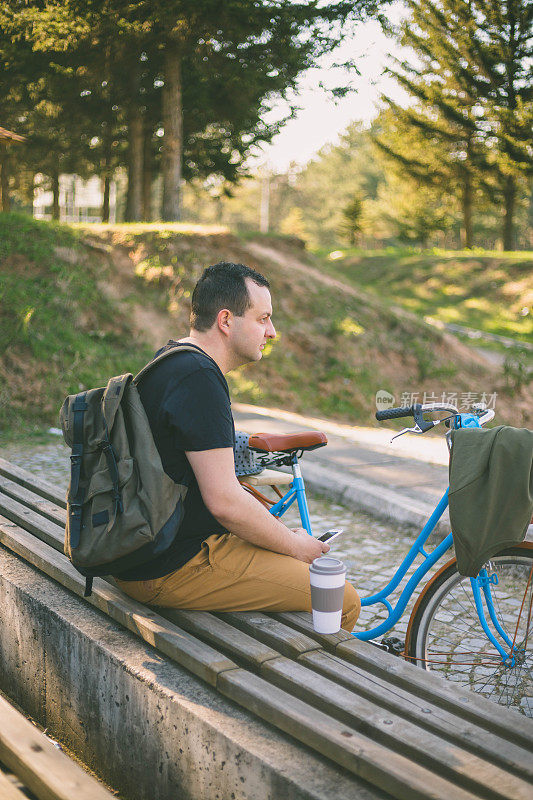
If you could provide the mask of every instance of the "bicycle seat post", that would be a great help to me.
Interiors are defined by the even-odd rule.
[[[307,531],[309,535],[312,535],[311,525],[310,521],[304,482],[302,477],[301,470],[298,460],[298,452],[294,451],[291,455],[291,465],[293,476],[293,488],[295,491],[301,520],[303,526]]]

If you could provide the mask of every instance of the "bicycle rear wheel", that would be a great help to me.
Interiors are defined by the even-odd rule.
[[[485,565],[488,574],[497,576],[497,585],[490,585],[496,616],[505,632],[514,644],[515,666],[504,665],[501,656],[482,630],[474,603],[470,579],[458,574],[455,559],[443,567],[426,586],[413,610],[407,634],[406,653],[412,662],[425,669],[435,671],[460,686],[477,692],[502,705],[515,709],[533,718],[533,544],[524,543],[501,552]],[[494,625],[486,614],[490,630],[495,633]]]

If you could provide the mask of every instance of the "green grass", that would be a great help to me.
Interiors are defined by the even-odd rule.
[[[65,395],[105,383],[111,374],[137,370],[152,352],[146,345],[132,347],[132,338],[127,318],[101,290],[98,281],[103,280],[102,265],[83,244],[79,233],[71,227],[41,222],[20,214],[0,214],[0,353],[4,354],[0,372],[0,429],[27,432],[44,423],[57,425],[57,412]]]
[[[205,266],[222,258],[254,265],[271,280],[275,324],[280,336],[258,364],[243,368],[228,376],[234,399],[326,417],[353,424],[374,424],[375,391],[386,388],[399,398],[403,392],[497,391],[502,393],[500,421],[528,425],[523,410],[532,407],[518,397],[528,378],[518,363],[509,376],[491,373],[445,341],[441,332],[421,319],[453,295],[451,273],[465,264],[463,279],[471,286],[477,275],[472,254],[430,255],[409,250],[373,254],[350,252],[337,262],[304,251],[288,237],[267,236],[268,243],[280,252],[354,283],[357,293],[330,286],[275,260],[262,259],[247,249],[248,236],[236,236],[220,229],[181,225],[66,226],[40,222],[18,214],[0,214],[0,428],[3,436],[32,436],[46,426],[58,426],[58,410],[66,394],[105,384],[111,375],[137,371],[151,357],[156,338],[168,334],[178,337],[187,334],[191,291]],[[523,253],[512,262],[516,280],[521,280]],[[414,315],[399,314],[391,307],[395,303],[413,307]],[[427,299],[427,284],[431,279],[439,280]],[[152,344],[147,343],[146,319],[150,320]],[[417,275],[413,290],[408,281],[413,273]]]
[[[533,252],[491,253],[484,251],[449,252],[436,250],[428,251],[408,249],[367,252],[352,249],[339,251],[333,259],[325,250],[316,253],[328,273],[374,293],[385,303],[400,305],[421,317],[430,317],[445,323],[452,323],[522,341],[533,341],[533,310],[530,299],[533,288]]]

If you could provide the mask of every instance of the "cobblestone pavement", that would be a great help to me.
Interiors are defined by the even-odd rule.
[[[341,506],[310,494],[309,503],[312,528],[315,533],[323,532],[334,527],[342,527],[345,533],[332,545],[331,554],[342,559],[346,565],[348,578],[357,588],[361,596],[370,595],[387,584],[415,538],[416,531],[412,528],[381,521],[355,509]],[[71,451],[62,443],[55,439],[49,443],[34,445],[30,448],[14,444],[0,450],[0,456],[66,490],[68,484],[70,464],[68,458]],[[379,604],[362,610],[358,625],[366,629],[382,621],[388,615],[383,605]],[[390,634],[403,639],[407,628],[408,616],[414,600],[412,600],[406,612]],[[290,528],[301,525],[297,510],[290,509],[283,519]],[[399,593],[398,589],[391,598],[392,603]],[[407,574],[407,580],[414,570],[413,566]]]

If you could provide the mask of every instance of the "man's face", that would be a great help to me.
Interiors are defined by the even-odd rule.
[[[276,332],[271,320],[272,308],[270,292],[266,287],[258,285],[250,279],[246,278],[246,284],[251,305],[241,317],[233,316],[232,321],[231,345],[237,359],[240,364],[261,360],[263,349],[268,340],[275,338]]]

